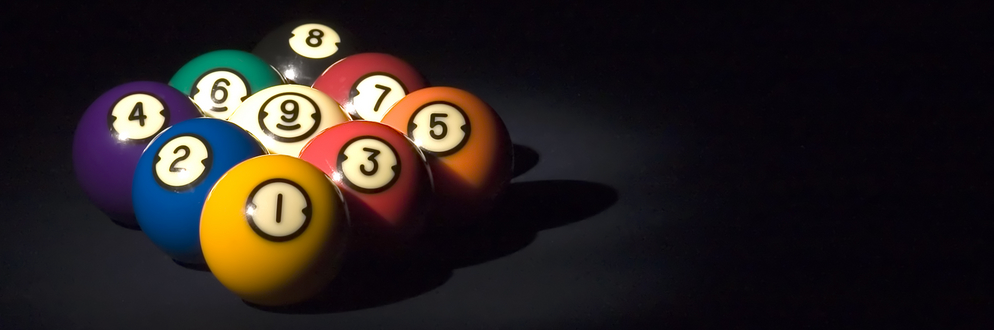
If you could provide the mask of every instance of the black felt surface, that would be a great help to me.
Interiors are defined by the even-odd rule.
[[[981,327],[990,324],[990,261],[984,256],[991,236],[989,183],[981,178],[992,157],[982,143],[991,85],[960,83],[988,79],[990,41],[980,23],[985,8],[914,6],[841,8],[830,5],[773,7],[497,2],[480,5],[313,1],[284,5],[276,3],[211,4],[123,2],[114,5],[19,3],[2,15],[4,114],[24,120],[4,120],[0,286],[0,329],[209,328],[352,328],[465,329],[725,327],[732,325],[851,325],[875,318],[938,326]],[[90,203],[75,182],[70,153],[73,130],[84,109],[106,89],[133,80],[167,81],[184,62],[208,51],[227,48],[249,50],[270,28],[307,16],[337,20],[363,39],[366,50],[395,54],[420,69],[432,84],[464,88],[489,102],[506,122],[516,148],[516,174],[504,203],[486,225],[427,236],[406,256],[390,261],[351,257],[333,286],[310,303],[284,308],[250,306],[223,288],[208,271],[181,267],[157,250],[142,233],[115,225]]]

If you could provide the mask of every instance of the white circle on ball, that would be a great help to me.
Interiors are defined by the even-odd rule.
[[[186,134],[173,137],[161,146],[156,153],[154,165],[154,176],[161,185],[171,190],[181,190],[191,187],[202,180],[208,173],[212,164],[212,151],[209,145],[201,137],[191,134]]]
[[[380,139],[372,137],[360,137],[349,142],[342,148],[339,169],[348,185],[360,191],[367,192],[376,192],[389,188],[400,174],[399,160],[393,148]]]
[[[289,45],[293,51],[302,56],[313,59],[319,59],[326,58],[335,54],[338,50],[338,43],[341,42],[340,37],[335,30],[325,25],[314,23],[299,25],[291,31],[291,36],[288,41]]]
[[[259,117],[259,124],[264,133],[279,142],[289,143],[302,141],[309,138],[316,132],[321,120],[321,113],[315,101],[305,95],[298,93],[289,92],[278,94],[268,99],[261,107]]]
[[[166,127],[168,114],[164,104],[159,99],[152,95],[144,93],[134,93],[126,96],[114,104],[111,110],[111,127],[118,140],[144,140],[152,137]]]
[[[406,89],[404,85],[392,76],[384,74],[373,74],[360,79],[353,88],[351,102],[349,110],[357,115],[362,119],[372,121],[381,121],[383,117],[391,107],[401,100],[406,94]]]
[[[301,234],[308,224],[311,216],[311,202],[304,189],[294,182],[286,179],[270,179],[257,186],[249,196],[246,212],[250,225],[255,232],[267,240],[278,241],[285,241],[293,238]]]
[[[207,73],[197,80],[194,84],[194,88],[191,92],[191,97],[196,105],[201,109],[203,113],[210,117],[222,119],[227,119],[250,93],[248,85],[242,76],[236,72],[223,69],[218,69]]]
[[[460,149],[468,138],[470,125],[463,111],[449,103],[441,102],[426,105],[414,113],[410,120],[409,130],[408,134],[415,143],[425,150],[438,154],[449,154]]]

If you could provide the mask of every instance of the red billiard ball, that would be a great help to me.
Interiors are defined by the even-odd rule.
[[[353,118],[374,121],[380,121],[387,110],[406,95],[416,90],[426,87],[426,83],[422,75],[410,65],[401,59],[387,54],[377,53],[361,53],[346,57],[330,66],[314,83],[312,87],[327,94],[340,104]]]
[[[486,103],[471,93],[451,87],[428,87],[409,94],[392,107],[383,119],[383,123],[403,132],[425,152],[433,176],[437,201],[436,211],[432,217],[447,225],[459,225],[468,224],[491,209],[511,178],[512,146],[508,131],[497,113]]]
[[[364,240],[375,245],[391,245],[409,240],[418,234],[431,204],[433,193],[433,184],[424,154],[400,132],[381,123],[369,121],[350,121],[329,128],[321,132],[302,149],[299,157],[324,171],[341,190],[348,206],[357,240]]]

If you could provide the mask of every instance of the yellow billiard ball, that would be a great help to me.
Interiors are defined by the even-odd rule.
[[[341,192],[321,170],[298,158],[284,155],[265,155],[249,159],[232,168],[219,179],[206,199],[201,216],[200,236],[203,253],[208,266],[217,279],[228,289],[246,301],[261,305],[286,305],[306,300],[324,288],[336,275],[347,237],[348,213]]]

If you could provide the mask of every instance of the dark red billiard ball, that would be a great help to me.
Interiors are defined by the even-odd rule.
[[[400,132],[381,123],[368,121],[350,121],[329,128],[320,133],[303,148],[299,157],[323,170],[341,190],[347,203],[357,238],[382,244],[401,243],[416,236],[421,229],[433,195],[432,179],[424,156],[418,148]]]
[[[408,63],[396,57],[387,54],[377,53],[362,53],[349,56],[334,64],[330,67],[314,82],[313,87],[327,94],[335,100],[355,119],[375,121],[380,121],[389,109],[407,94],[423,88],[427,85],[422,75]]]

